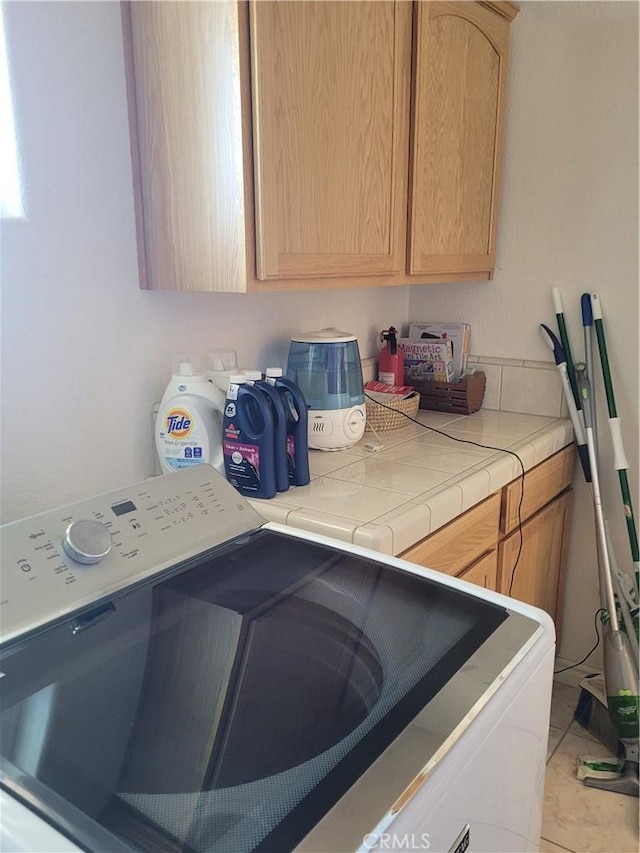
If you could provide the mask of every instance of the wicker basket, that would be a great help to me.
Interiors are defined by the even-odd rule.
[[[420,403],[420,395],[415,393],[400,401],[382,405],[370,400],[366,401],[367,428],[372,428],[378,431],[395,429],[407,425],[410,421],[404,416],[415,417],[418,411]]]
[[[464,377],[460,381],[450,383],[411,379],[405,376],[405,383],[414,386],[420,397],[420,408],[444,412],[468,415],[479,410],[482,405],[486,383],[486,376],[484,372],[479,371]]]

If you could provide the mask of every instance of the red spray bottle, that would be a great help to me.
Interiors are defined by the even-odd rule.
[[[386,342],[386,345],[379,354],[378,371],[378,381],[382,382],[386,384],[400,386],[404,384],[404,359],[402,347],[397,344],[397,331],[392,325],[389,329],[381,332],[380,337],[381,342]]]

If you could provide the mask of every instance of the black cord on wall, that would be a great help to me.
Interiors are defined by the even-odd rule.
[[[482,444],[468,439],[462,439],[452,436],[441,430],[422,423],[415,418],[372,398],[365,392],[367,399],[374,403],[395,413],[401,414],[407,419],[423,428],[437,433],[455,441],[509,454],[515,457],[520,464],[521,472],[519,478],[521,482],[520,498],[518,504],[518,516],[519,546],[515,561],[511,571],[508,596],[511,596],[514,582],[515,574],[523,548],[522,518],[521,512],[524,496],[524,483],[525,469],[521,458],[513,451]],[[598,629],[598,617],[607,611],[600,607],[595,613],[594,619],[595,623],[596,642],[583,658],[576,663],[553,672],[556,675],[582,665],[598,647],[600,640],[600,635]]]

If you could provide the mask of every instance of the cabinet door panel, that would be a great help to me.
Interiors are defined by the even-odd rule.
[[[404,270],[405,265],[410,75],[411,4],[406,2],[309,2],[255,2],[250,6],[257,259],[257,275],[259,279],[379,274]]]
[[[486,589],[497,591],[498,557],[498,553],[496,549],[482,557],[458,576],[462,580],[478,585]]]
[[[561,611],[563,575],[565,558],[565,540],[572,500],[572,491],[567,491],[549,504],[522,526],[522,549],[517,566],[513,569],[520,546],[520,533],[516,530],[499,544],[499,592],[545,610],[555,620],[558,634]]]
[[[122,6],[137,223],[141,287],[155,289],[245,291],[246,285],[243,174],[240,102],[238,11],[235,1],[209,3],[151,2],[124,2]]]
[[[509,23],[504,17],[476,3],[466,2],[416,3],[416,73],[414,83],[414,116],[412,162],[412,197],[410,239],[410,273],[492,269],[494,262],[494,236],[493,221],[495,213]]]

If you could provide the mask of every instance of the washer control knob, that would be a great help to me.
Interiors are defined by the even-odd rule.
[[[62,542],[64,550],[69,557],[80,564],[94,564],[103,559],[110,552],[112,545],[112,539],[109,530],[100,522],[93,520],[80,520],[70,523],[66,530]]]

